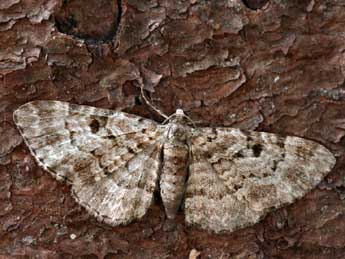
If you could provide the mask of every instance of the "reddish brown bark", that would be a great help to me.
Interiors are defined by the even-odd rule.
[[[51,258],[187,258],[193,248],[201,252],[201,258],[345,258],[345,175],[344,170],[345,118],[344,7],[343,1],[284,1],[280,0],[260,1],[221,0],[217,1],[119,0],[36,0],[1,0],[0,5],[0,215],[0,255]],[[66,185],[58,182],[37,166],[12,122],[12,113],[19,105],[31,100],[53,99],[108,108],[119,109],[159,121],[163,120],[141,101],[138,83],[142,80],[154,104],[168,115],[180,107],[200,125],[236,127],[304,137],[320,142],[329,148],[337,157],[337,165],[318,187],[301,200],[292,205],[270,213],[263,221],[252,227],[229,234],[217,235],[185,226],[181,212],[174,222],[165,220],[164,211],[158,200],[143,220],[125,227],[109,227],[96,221],[74,202]]]

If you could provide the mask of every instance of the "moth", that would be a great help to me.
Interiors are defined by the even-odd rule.
[[[183,111],[179,109],[169,118],[167,124],[160,124],[148,119],[118,111],[109,110],[57,101],[34,101],[23,105],[14,112],[14,121],[32,154],[40,166],[52,174],[56,179],[65,181],[71,185],[71,192],[76,201],[99,220],[114,226],[127,224],[144,216],[153,201],[155,192],[160,194],[167,218],[174,218],[181,208],[185,213],[185,223],[218,233],[229,232],[255,224],[272,210],[293,202],[315,187],[333,167],[336,161],[331,152],[323,146],[312,141],[292,136],[284,137],[269,133],[243,130],[232,128],[192,127]]]

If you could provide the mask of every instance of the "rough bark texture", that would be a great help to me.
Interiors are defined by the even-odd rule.
[[[322,0],[291,1],[283,0],[257,1],[253,0],[181,1],[159,0],[36,0],[1,0],[0,5],[0,253],[3,257],[74,258],[187,258],[192,248],[201,251],[200,258],[345,258],[345,252],[345,147],[345,88],[344,35],[345,5],[343,0]],[[142,81],[154,104],[167,114],[173,113],[177,107],[181,108],[201,126],[229,126],[299,136],[314,140],[327,146],[337,157],[337,165],[318,187],[293,205],[275,211],[255,226],[225,235],[215,235],[184,225],[182,212],[174,221],[166,220],[162,205],[158,200],[143,220],[124,227],[109,227],[96,221],[74,202],[66,185],[55,180],[35,164],[12,121],[12,112],[20,105],[31,100],[53,99],[108,108],[119,109],[159,121],[163,120],[143,103],[137,85]]]

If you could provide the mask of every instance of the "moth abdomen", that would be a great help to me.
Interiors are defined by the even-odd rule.
[[[165,209],[166,214],[168,218],[174,218],[181,204],[185,189],[186,180],[187,174],[187,165],[189,157],[189,147],[186,143],[178,141],[171,137],[170,141],[166,142],[163,147],[163,165],[161,177],[160,182],[160,193]]]

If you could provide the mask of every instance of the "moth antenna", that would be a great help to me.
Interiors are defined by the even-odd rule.
[[[171,115],[166,117],[165,120],[161,123],[164,124],[166,123],[174,117],[176,117],[176,113],[175,113]]]
[[[146,96],[144,92],[144,90],[143,83],[141,82],[138,84],[140,85],[141,93],[142,96],[147,105],[149,105],[151,109],[152,109],[157,113],[164,118],[165,118],[165,122],[166,121],[172,116],[168,116],[162,112],[152,104],[151,103]]]

